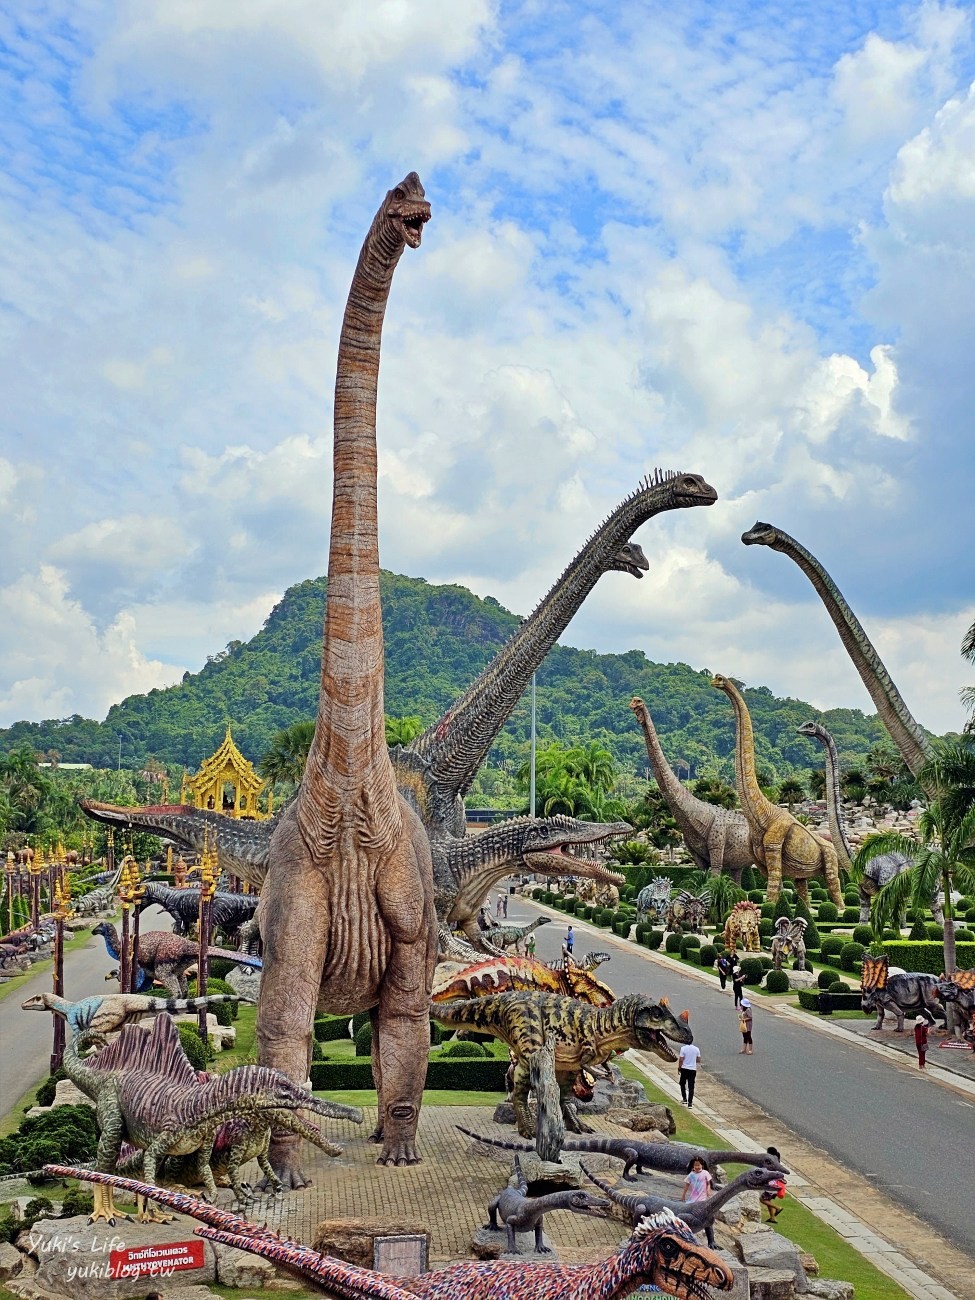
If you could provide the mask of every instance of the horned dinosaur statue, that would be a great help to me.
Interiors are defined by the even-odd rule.
[[[831,844],[795,819],[789,812],[772,803],[761,791],[756,776],[753,732],[750,716],[742,695],[731,681],[723,676],[717,675],[711,679],[711,685],[729,697],[736,715],[736,770],[739,800],[751,831],[754,860],[768,873],[767,901],[776,902],[781,892],[783,876],[794,879],[798,896],[808,903],[808,880],[821,875],[824,879],[830,898],[840,909],[844,906],[836,852]]]
[[[482,932],[484,939],[496,949],[503,950],[512,948],[517,955],[521,952],[521,946],[533,932],[542,926],[551,923],[552,917],[538,917],[528,924],[522,925],[491,925]]]
[[[781,970],[783,961],[791,955],[795,961],[795,970],[805,970],[806,948],[804,938],[808,922],[802,917],[795,918],[781,917],[776,921],[776,933],[772,936],[771,953],[775,970]]]
[[[590,877],[583,879],[576,889],[577,900],[588,905],[615,909],[619,903],[619,888],[611,882]],[[580,871],[576,875],[583,876]]]
[[[840,868],[856,877],[852,864],[853,855],[846,837],[840,813],[839,763],[835,742],[827,729],[811,719],[797,727],[798,734],[814,739],[820,743],[824,751],[826,776],[825,793],[831,841],[836,851]],[[882,887],[911,866],[910,858],[901,853],[893,851],[872,858],[857,881],[860,910],[860,924],[870,924],[871,899]],[[932,912],[937,922],[943,925],[944,919],[940,894],[936,894],[932,901]]]
[[[150,1187],[146,1183],[76,1167],[52,1164],[44,1167],[50,1178],[76,1178],[142,1196],[149,1195],[172,1210],[189,1215],[207,1225],[196,1229],[196,1235],[260,1255],[293,1270],[345,1300],[497,1300],[623,1300],[643,1285],[680,1300],[707,1300],[708,1288],[731,1290],[734,1275],[716,1254],[698,1245],[688,1227],[668,1211],[643,1221],[620,1252],[601,1262],[579,1265],[498,1261],[467,1261],[411,1278],[395,1278],[337,1260],[185,1193]]]
[[[788,1174],[789,1170],[777,1159],[766,1152],[754,1153],[731,1150],[716,1150],[675,1142],[645,1142],[629,1137],[598,1136],[568,1139],[563,1144],[563,1151],[597,1153],[624,1160],[623,1179],[636,1182],[636,1176],[629,1171],[635,1167],[639,1176],[651,1171],[683,1176],[687,1173],[693,1160],[700,1160],[716,1181],[719,1173],[718,1166],[728,1164],[744,1164],[781,1174]],[[524,1144],[477,1134],[456,1124],[462,1132],[484,1144],[511,1151],[528,1151],[532,1148]]]
[[[557,1160],[566,1127],[575,1132],[586,1131],[570,1100],[571,1087],[582,1068],[601,1064],[617,1053],[633,1047],[651,1051],[669,1063],[678,1059],[666,1040],[682,1044],[694,1041],[686,1017],[676,1018],[664,999],[656,1003],[645,995],[633,994],[619,998],[608,1007],[594,1007],[572,998],[550,993],[519,991],[432,1005],[430,1015],[443,1024],[488,1033],[505,1041],[515,1056],[513,1100],[517,1131],[523,1136],[536,1138],[536,1149],[543,1160]],[[536,1135],[528,1107],[532,1066],[546,1095],[562,1099],[554,1109],[543,1104],[543,1096],[536,1085],[538,1131]],[[553,1070],[559,1093],[553,1094],[549,1063],[541,1051],[547,1045],[555,1044]]]
[[[261,910],[264,966],[257,1021],[260,1060],[298,1081],[309,1077],[315,1009],[342,1014],[370,1010],[372,1022],[372,1067],[377,1089],[379,1117],[374,1139],[383,1142],[378,1163],[400,1165],[417,1163],[416,1135],[429,1047],[428,1006],[438,943],[429,839],[416,812],[399,793],[384,733],[384,648],[379,580],[376,409],[383,318],[393,275],[405,247],[417,248],[431,211],[418,176],[413,172],[386,194],[366,236],[356,266],[342,324],[337,361],[334,407],[333,497],[319,699],[314,734],[298,791],[271,836]],[[294,1135],[273,1138],[268,1158],[285,1187],[306,1186]]]
[[[786,555],[798,565],[810,580],[838,631],[842,642],[868,691],[882,721],[911,773],[916,776],[930,754],[930,744],[923,730],[910,712],[869,638],[833,580],[815,557],[789,534],[769,523],[757,522],[740,538],[745,545],[765,545]]]
[[[864,954],[862,961],[861,984],[861,999],[862,1011],[870,1013],[877,1012],[878,1017],[874,1030],[882,1030],[886,1013],[896,1017],[896,1033],[904,1032],[905,1016],[915,1017],[921,1015],[933,1026],[936,1017],[947,1021],[946,1011],[937,1000],[937,977],[926,973],[914,972],[890,975],[888,955],[874,956]]]
[[[173,998],[185,998],[188,990],[187,971],[199,960],[199,944],[167,931],[145,931],[139,936],[138,961],[140,972],[139,990],[151,985],[154,979],[162,984]],[[117,929],[112,922],[102,921],[92,929],[92,934],[103,938],[109,956],[114,960],[120,960],[121,944]],[[209,959],[220,958],[261,970],[262,963],[260,958],[219,947],[207,947]]]
[[[85,1058],[81,1049],[105,1043],[104,1036],[89,1033],[70,1039],[64,1054],[64,1070],[69,1079],[95,1103],[99,1132],[96,1166],[104,1173],[115,1168],[123,1139],[142,1150],[145,1181],[155,1183],[157,1162],[165,1155],[196,1157],[196,1173],[211,1197],[216,1197],[216,1187],[208,1162],[219,1125],[237,1115],[262,1114],[269,1118],[285,1109],[308,1110],[329,1117],[362,1121],[361,1110],[318,1099],[277,1071],[263,1066],[239,1066],[201,1081],[182,1048],[174,1022],[163,1012],[148,1031],[133,1025],[124,1026],[118,1039]],[[115,1220],[110,1193],[106,1200],[96,1201],[93,1219]],[[238,1197],[247,1195],[242,1187],[233,1188]]]
[[[743,900],[734,904],[725,923],[723,935],[726,948],[733,951],[757,952],[761,951],[760,928],[761,913],[758,906],[752,902]]]
[[[528,1197],[529,1184],[522,1170],[519,1155],[514,1155],[514,1186],[508,1185],[488,1204],[488,1223],[482,1226],[487,1230],[506,1232],[508,1254],[518,1254],[517,1232],[534,1232],[534,1250],[536,1254],[552,1253],[551,1247],[545,1245],[543,1239],[544,1215],[562,1209],[589,1216],[606,1217],[611,1202],[577,1189],[566,1189],[545,1195]]]
[[[672,882],[667,876],[657,876],[639,891],[636,900],[636,905],[638,918],[645,918],[652,922],[664,922],[669,905]]]
[[[432,996],[434,1003],[488,996],[502,992],[535,990],[568,996],[595,1006],[609,1006],[616,999],[611,989],[593,976],[590,970],[571,961],[548,964],[529,957],[506,955],[488,959],[460,970],[445,970],[441,978],[441,967],[436,971]],[[601,959],[606,954],[596,954]]]
[[[710,891],[704,891],[701,895],[696,895],[683,888],[675,894],[668,907],[666,918],[667,927],[674,932],[700,933],[706,924],[711,900]]]
[[[935,987],[935,993],[940,1003],[945,1007],[946,1025],[950,1033],[968,1040],[965,1030],[975,1018],[975,967],[965,970],[955,970],[950,977],[939,979]]]
[[[698,798],[678,779],[663,752],[648,708],[642,698],[634,697],[629,704],[643,732],[648,758],[658,787],[667,804],[682,835],[689,854],[697,867],[717,875],[726,871],[739,885],[744,868],[754,862],[748,824],[742,813],[736,810],[722,808]]]
[[[200,893],[198,888],[177,889],[161,883],[149,881],[143,887],[143,897],[137,907],[140,912],[152,905],[161,907],[177,921],[173,932],[185,936],[198,921]],[[212,895],[210,906],[211,927],[232,939],[237,934],[242,924],[253,917],[258,904],[258,896],[218,891]]]
[[[656,1196],[649,1192],[624,1193],[589,1170],[583,1161],[579,1163],[586,1177],[610,1197],[611,1201],[630,1214],[634,1227],[644,1218],[668,1208],[696,1234],[705,1232],[708,1246],[715,1247],[713,1224],[718,1212],[733,1198],[743,1192],[782,1186],[782,1174],[762,1168],[752,1168],[740,1174],[704,1200],[696,1202],[684,1202],[679,1199]]]
[[[172,1014],[191,1013],[204,1008],[238,1000],[236,995],[216,994],[193,998],[157,998],[140,994],[127,994],[93,995],[73,1003],[49,991],[28,997],[22,1004],[22,1010],[49,1011],[64,1018],[74,1035],[93,1033],[104,1035],[118,1031],[126,1024],[134,1023],[144,1017],[164,1012]]]

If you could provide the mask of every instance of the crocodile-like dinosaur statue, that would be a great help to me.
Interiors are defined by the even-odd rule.
[[[238,1000],[236,995],[218,994],[192,998],[157,998],[140,994],[127,994],[93,995],[73,1003],[48,991],[30,997],[22,1003],[22,1009],[49,1011],[64,1018],[75,1035],[92,1032],[101,1035],[112,1033],[147,1016],[165,1012],[172,1014],[191,1013],[208,1007]]]
[[[634,697],[630,702],[630,706],[643,732],[649,761],[659,790],[667,803],[684,839],[688,851],[697,867],[717,875],[726,871],[739,885],[744,868],[754,862],[748,823],[742,813],[736,810],[722,808],[697,798],[679,781],[664,754],[647,707],[642,698]]]
[[[143,887],[143,897],[137,907],[140,912],[151,905],[160,906],[176,920],[173,932],[185,936],[197,922],[199,914],[200,889],[196,888],[177,889],[161,883],[149,881]],[[213,930],[220,930],[229,938],[235,937],[242,924],[253,916],[258,904],[258,896],[218,891],[212,895],[210,906],[210,919]]]
[[[544,1215],[562,1209],[589,1216],[606,1217],[611,1204],[607,1200],[593,1196],[579,1189],[567,1189],[536,1197],[528,1197],[528,1182],[522,1170],[519,1155],[514,1156],[514,1174],[515,1186],[507,1185],[488,1205],[489,1222],[483,1228],[494,1231],[504,1230],[507,1238],[507,1250],[509,1254],[519,1254],[516,1232],[534,1232],[534,1250],[536,1254],[551,1253],[551,1248],[543,1243]]]
[[[931,1026],[937,1017],[947,1021],[946,1011],[937,998],[938,977],[926,973],[914,972],[889,975],[889,956],[872,956],[865,954],[862,960],[861,985],[861,1005],[864,1012],[870,1013],[877,1012],[878,1018],[873,1031],[882,1030],[886,1013],[896,1017],[896,1032],[903,1033],[906,1016],[915,1017],[922,1014]]]
[[[760,929],[761,912],[757,905],[747,900],[741,900],[733,906],[726,921],[723,934],[725,945],[731,951],[759,952],[761,948]]]
[[[633,994],[619,998],[608,1007],[593,1007],[573,998],[542,992],[508,992],[485,997],[432,1004],[431,1016],[445,1025],[491,1034],[507,1043],[514,1056],[513,1104],[519,1135],[536,1138],[536,1149],[543,1160],[557,1160],[566,1127],[575,1132],[585,1131],[570,1101],[571,1087],[582,1068],[601,1064],[617,1053],[633,1047],[649,1050],[670,1063],[678,1059],[666,1040],[682,1044],[694,1041],[686,1017],[676,1018],[665,1001],[655,1002],[645,995]],[[532,1082],[532,1067],[546,1095],[553,1095],[548,1062],[541,1049],[554,1044],[554,1074],[561,1100],[560,1115],[544,1104],[539,1085]],[[536,1133],[527,1104],[531,1087],[535,1086],[539,1122]]]
[[[643,1221],[620,1252],[601,1262],[579,1265],[493,1261],[467,1261],[412,1278],[397,1279],[332,1258],[185,1193],[150,1187],[146,1183],[76,1167],[52,1164],[44,1167],[51,1178],[75,1178],[157,1200],[172,1210],[190,1215],[208,1226],[196,1229],[196,1234],[270,1259],[297,1272],[345,1300],[502,1300],[622,1300],[644,1285],[681,1300],[707,1300],[709,1288],[731,1290],[734,1280],[732,1271],[709,1249],[699,1246],[687,1226],[668,1211]]]
[[[124,1027],[118,1040],[85,1058],[81,1049],[106,1042],[102,1036],[89,1033],[71,1039],[64,1052],[64,1072],[96,1105],[99,1139],[95,1165],[105,1173],[115,1168],[123,1139],[142,1150],[146,1182],[155,1183],[157,1162],[164,1156],[195,1156],[197,1173],[211,1198],[217,1195],[208,1160],[219,1125],[239,1114],[271,1116],[284,1109],[308,1110],[332,1118],[363,1120],[361,1110],[318,1099],[278,1071],[262,1066],[239,1066],[201,1081],[185,1054],[173,1020],[163,1012],[155,1021],[150,1032],[132,1024]],[[110,1195],[106,1203],[96,1203],[93,1219],[114,1220],[115,1214]],[[247,1195],[243,1188],[233,1188],[240,1197]]]
[[[797,727],[798,734],[814,739],[820,743],[824,751],[826,779],[825,793],[831,841],[836,851],[840,868],[856,877],[852,864],[853,854],[846,837],[840,814],[839,762],[835,743],[827,729],[811,719]],[[860,910],[860,924],[869,924],[871,915],[871,899],[882,887],[911,866],[911,861],[906,855],[893,851],[871,859],[861,877],[857,880]],[[932,912],[937,922],[943,925],[944,918],[939,894],[932,901]]]
[[[155,980],[162,984],[173,998],[185,998],[188,990],[186,971],[199,960],[199,944],[167,931],[146,931],[139,936],[138,961],[140,972],[139,990],[150,985]],[[117,929],[113,923],[104,921],[93,927],[92,934],[103,938],[108,954],[114,960],[120,960],[121,944]],[[207,947],[209,959],[222,958],[260,970],[262,963],[260,958],[219,947]]]
[[[542,926],[551,922],[552,918],[542,916],[525,925],[491,925],[481,932],[483,937],[493,948],[502,950],[513,948],[516,955],[520,953],[521,946],[533,932]]]
[[[868,691],[881,719],[911,773],[916,776],[930,754],[930,742],[921,727],[910,712],[866,633],[831,577],[811,553],[787,533],[771,524],[758,521],[740,538],[745,545],[765,545],[786,555],[798,565],[810,580],[838,631],[842,642]]]
[[[791,955],[795,961],[795,970],[805,970],[806,948],[804,938],[808,922],[802,917],[795,918],[781,917],[775,922],[776,930],[771,943],[771,954],[775,970],[781,970],[783,961]]]
[[[594,1006],[609,1006],[616,999],[611,989],[593,976],[589,970],[570,961],[551,965],[532,958],[513,955],[491,958],[457,971],[445,971],[441,979],[439,967],[434,983],[433,1002],[439,1002],[488,996],[501,992],[538,990],[575,998]]]
[[[583,1161],[579,1163],[586,1176],[617,1205],[629,1213],[634,1227],[644,1218],[669,1209],[695,1233],[705,1232],[708,1246],[713,1248],[715,1244],[713,1227],[718,1211],[741,1192],[782,1186],[782,1174],[762,1168],[752,1168],[737,1176],[703,1201],[685,1202],[679,1199],[657,1196],[648,1192],[624,1193],[589,1170]]]
[[[781,892],[783,876],[794,879],[798,896],[808,903],[808,880],[822,875],[831,900],[840,908],[844,906],[835,847],[799,822],[787,811],[772,803],[761,791],[756,776],[753,732],[750,716],[742,695],[731,681],[724,676],[715,675],[710,684],[728,696],[735,711],[737,732],[735,756],[739,800],[751,831],[754,859],[768,875],[767,898],[769,902],[777,901]]]
[[[315,1009],[342,1014],[370,1010],[372,1021],[372,1068],[378,1094],[379,1121],[373,1138],[383,1141],[378,1163],[397,1165],[417,1163],[416,1135],[429,1047],[428,1007],[438,943],[429,839],[415,811],[399,793],[384,733],[384,652],[378,553],[376,407],[383,318],[394,272],[405,247],[417,248],[431,209],[418,176],[413,172],[385,195],[362,246],[344,313],[337,362],[334,407],[333,497],[319,699],[314,733],[299,790],[272,833],[261,907],[264,966],[257,1021],[260,1060],[299,1081],[309,1077]],[[293,1134],[272,1139],[269,1159],[285,1186],[306,1186]]]
[[[651,1143],[628,1137],[597,1136],[565,1140],[562,1150],[603,1154],[624,1160],[622,1177],[628,1181],[636,1181],[636,1175],[629,1173],[635,1166],[638,1176],[653,1171],[683,1176],[687,1173],[693,1160],[699,1160],[716,1180],[719,1165],[744,1164],[781,1174],[788,1174],[789,1170],[777,1159],[766,1152],[754,1153],[731,1150],[716,1150],[675,1142]],[[525,1144],[478,1134],[459,1125],[454,1126],[479,1142],[509,1151],[531,1151],[531,1147]]]

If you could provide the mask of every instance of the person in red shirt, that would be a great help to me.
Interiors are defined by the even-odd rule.
[[[920,1069],[925,1069],[926,1053],[928,1038],[928,1022],[923,1016],[917,1015],[915,1022],[914,1035],[916,1048],[918,1056],[918,1064]]]

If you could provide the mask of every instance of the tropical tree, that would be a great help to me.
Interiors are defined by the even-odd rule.
[[[710,893],[709,918],[714,925],[722,925],[736,902],[746,899],[746,891],[737,885],[730,875],[721,874],[707,878],[706,887]]]
[[[269,748],[257,763],[258,775],[272,783],[287,782],[297,785],[301,781],[316,726],[313,720],[297,722],[273,735]]]
[[[967,733],[975,732],[975,686],[964,687],[961,693],[961,701],[970,711],[970,716],[965,728]],[[975,621],[967,631],[962,641],[961,652],[964,658],[975,665]]]
[[[421,718],[416,716],[394,717],[386,715],[385,720],[385,732],[386,744],[391,747],[397,745],[406,746],[424,731],[424,725]]]
[[[738,798],[735,789],[720,778],[712,776],[704,776],[695,781],[692,787],[692,793],[698,798],[706,802],[728,809],[738,808]]]
[[[787,777],[779,784],[778,799],[780,803],[786,803],[791,811],[795,804],[804,798],[804,789],[801,781],[795,777]]]
[[[50,789],[50,780],[40,771],[35,753],[30,746],[25,744],[0,758],[0,786],[4,791],[8,808],[8,829],[31,833],[37,832],[42,819],[41,810],[44,799]]]
[[[826,777],[824,769],[820,768],[815,768],[808,773],[807,784],[811,797],[816,800],[823,800],[825,796]]]

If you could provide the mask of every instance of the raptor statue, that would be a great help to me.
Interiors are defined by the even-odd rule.
[[[192,1013],[210,1007],[238,1000],[236,995],[218,994],[192,998],[158,998],[140,994],[127,994],[93,995],[73,1003],[49,991],[28,997],[22,1004],[22,1009],[48,1011],[64,1018],[74,1035],[92,1033],[104,1035],[118,1031],[126,1024],[134,1023],[145,1017],[165,1012],[172,1014]]]
[[[739,800],[750,828],[755,861],[768,873],[767,901],[776,902],[781,892],[783,876],[794,879],[797,894],[808,904],[808,880],[822,876],[831,899],[840,909],[844,906],[835,847],[799,822],[786,810],[772,803],[759,787],[755,769],[754,739],[750,715],[742,695],[732,681],[720,675],[711,678],[711,685],[729,696],[736,716],[737,732],[735,756]]]
[[[196,1235],[260,1255],[292,1270],[345,1300],[500,1300],[622,1300],[643,1286],[680,1300],[708,1300],[709,1290],[730,1291],[735,1281],[732,1271],[713,1251],[697,1244],[689,1228],[668,1210],[643,1221],[622,1249],[605,1261],[587,1264],[526,1263],[522,1261],[467,1261],[411,1278],[387,1276],[331,1257],[187,1194],[156,1188],[139,1181],[64,1165],[47,1165],[44,1171],[54,1178],[71,1177],[123,1190],[140,1197],[150,1196],[172,1210],[192,1216],[207,1226],[196,1229]]]
[[[874,1030],[882,1030],[886,1013],[896,1018],[896,1033],[904,1032],[905,1017],[923,1016],[932,1026],[936,1017],[946,1021],[946,1011],[937,998],[938,977],[926,973],[914,972],[889,974],[889,957],[885,954],[877,957],[865,954],[862,960],[861,983],[861,1005],[864,1012],[878,1014]]]
[[[140,971],[139,990],[150,986],[154,980],[162,984],[173,998],[185,998],[188,990],[187,971],[198,962],[200,952],[198,943],[166,931],[147,931],[140,934],[137,958]],[[115,960],[120,960],[121,944],[117,929],[113,923],[104,921],[94,927],[92,933],[103,938],[107,952]],[[256,969],[262,969],[261,958],[219,947],[207,947],[209,959],[225,959]]]

